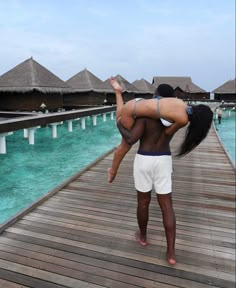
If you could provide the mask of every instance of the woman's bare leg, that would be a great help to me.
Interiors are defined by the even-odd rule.
[[[114,153],[112,164],[112,167],[110,168],[108,168],[108,182],[111,183],[115,178],[119,167],[122,160],[128,151],[130,150],[131,146],[126,142],[124,138],[122,138],[122,140],[120,144],[116,149]]]
[[[110,79],[110,83],[113,88],[114,91],[116,96],[116,102],[117,106],[116,111],[116,117],[118,120],[121,115],[122,110],[124,105],[122,95],[122,90],[123,90],[121,86],[119,84],[115,78],[111,77]]]
[[[130,129],[133,127],[135,121],[133,117],[134,109],[135,102],[132,100],[129,101],[124,104],[123,102],[122,93],[122,88],[119,84],[115,78],[110,78],[110,83],[113,88],[115,92],[116,98],[117,107],[116,108],[116,119],[117,121],[120,120],[122,125],[127,129],[129,130]]]

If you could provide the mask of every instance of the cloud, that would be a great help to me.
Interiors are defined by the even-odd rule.
[[[188,1],[180,1],[138,0],[126,1],[122,0],[115,7],[113,2],[89,0],[51,1],[45,0],[39,1],[9,0],[0,2],[0,59],[1,63],[0,75],[31,56],[36,60],[61,78],[66,80],[86,67],[99,78],[106,79],[111,75],[120,74],[131,81],[144,77],[150,80],[154,75],[191,76],[195,78],[199,86],[205,89],[214,88],[214,83],[219,79],[235,75],[235,13],[229,0],[219,7],[219,2],[210,0]]]

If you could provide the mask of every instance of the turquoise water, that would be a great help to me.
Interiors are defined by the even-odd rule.
[[[236,131],[236,111],[234,110],[224,110],[223,113],[222,117],[221,124],[218,124],[218,120],[215,120],[215,126],[217,130],[217,132],[221,140],[224,145],[224,147],[231,159],[234,164],[236,163],[236,157],[235,153],[236,147],[236,135],[235,137]]]
[[[92,126],[92,119],[86,119],[86,130],[82,130],[80,126],[80,121],[73,121],[73,132],[68,133],[67,123],[58,126],[58,137],[52,140],[50,127],[41,128],[36,130],[35,135],[35,145],[28,145],[28,139],[23,139],[23,130],[14,132],[12,136],[7,136],[7,154],[0,155],[0,224],[14,215],[26,207],[71,176],[83,168],[103,154],[117,145],[120,141],[121,137],[116,127],[116,123],[108,117],[106,122],[102,122],[102,116],[97,117],[97,126]],[[230,117],[228,111],[225,111],[220,126],[217,121],[214,121],[220,137],[233,161],[235,162],[235,112],[231,112]]]
[[[68,132],[68,127],[67,123],[57,126],[57,138],[52,139],[51,132],[51,127],[37,129],[35,133],[35,145],[28,145],[28,139],[23,138],[23,130],[15,131],[13,135],[7,136],[7,154],[0,155],[0,224],[11,217],[68,178],[111,149],[119,143],[121,138],[116,126],[115,120],[111,120],[109,116],[104,123],[101,116],[97,116],[97,126],[93,126],[92,122],[92,118],[86,120],[86,129],[82,130],[80,126],[80,121],[73,121],[73,132]]]

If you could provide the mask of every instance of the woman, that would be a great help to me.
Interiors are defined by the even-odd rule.
[[[176,156],[182,156],[187,154],[193,150],[197,146],[198,146],[207,135],[211,126],[213,118],[213,113],[210,108],[211,107],[202,104],[193,106],[189,106],[181,100],[176,98],[146,99],[138,98],[131,100],[124,104],[122,96],[122,88],[116,80],[115,78],[110,78],[110,82],[115,92],[117,105],[116,114],[117,123],[123,126],[127,129],[131,129],[137,117],[149,117],[158,120],[165,120],[173,124],[166,127],[165,132],[168,135],[173,135],[181,128],[185,126],[189,123],[184,140],[180,147],[179,152]],[[122,137],[122,141],[115,151],[113,160],[112,167],[108,169],[108,181],[113,182],[119,166],[123,158],[130,148],[130,146]]]

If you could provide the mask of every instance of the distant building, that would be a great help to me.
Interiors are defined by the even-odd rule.
[[[139,97],[148,99],[153,97],[154,93],[156,89],[153,85],[146,80],[142,78],[142,79],[134,81],[132,84],[133,85],[140,91],[139,93],[135,93],[135,98],[139,98]]]
[[[0,110],[10,110],[37,111],[47,109],[52,111],[63,107],[63,93],[70,89],[66,83],[44,67],[37,62],[31,57],[4,74],[0,78],[0,95],[1,99],[0,104]],[[46,106],[42,108],[42,103]]]
[[[107,93],[113,93],[113,89],[106,86],[102,80],[95,76],[95,75],[85,68],[85,69],[81,71],[66,81],[67,85],[68,85],[72,88],[71,92],[64,95],[64,108],[77,108],[80,106],[94,106],[101,105],[105,104],[107,100],[106,98]]]
[[[167,84],[171,85],[174,89],[175,90],[174,95],[179,98],[184,99],[195,100],[210,99],[210,92],[208,92],[193,83],[191,77],[153,77],[152,85],[156,87],[156,88],[161,84]]]
[[[136,94],[140,93],[140,91],[133,85],[120,75],[116,75],[114,78],[116,79],[121,86],[123,90],[122,96],[125,103],[126,102],[133,99],[134,99]],[[107,103],[110,104],[116,104],[116,100],[114,92],[113,93],[109,93],[107,96]],[[110,84],[110,80],[108,79],[104,82],[106,86],[112,88]]]
[[[212,91],[213,94],[214,92],[214,99],[216,100],[233,101],[235,102],[236,100],[236,79],[232,80],[230,80],[226,82],[217,88]]]

